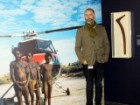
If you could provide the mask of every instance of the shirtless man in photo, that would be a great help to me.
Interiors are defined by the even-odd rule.
[[[31,105],[35,105],[34,103],[35,99],[34,96],[34,92],[36,95],[36,105],[38,105],[42,104],[40,102],[40,93],[39,88],[41,84],[40,81],[40,69],[39,64],[38,64],[33,60],[33,56],[32,53],[28,53],[27,57],[26,58],[29,65],[30,73],[30,79],[29,86],[29,90],[31,97]]]
[[[41,65],[41,75],[43,86],[43,90],[45,98],[44,99],[44,105],[47,105],[47,98],[48,100],[48,105],[51,105],[51,100],[52,86],[53,82],[52,81],[52,72],[53,66],[54,65],[50,64],[50,62],[52,59],[52,57],[50,53],[47,53],[45,56],[45,63]]]
[[[29,100],[29,94],[28,85],[30,77],[29,71],[28,64],[25,60],[24,62],[21,58],[22,56],[22,54],[19,48],[14,48],[12,51],[13,55],[15,56],[15,60],[10,63],[10,70],[11,78],[13,82],[14,89],[18,100],[18,105],[23,105],[22,96],[23,95],[25,99],[26,105],[30,105]]]

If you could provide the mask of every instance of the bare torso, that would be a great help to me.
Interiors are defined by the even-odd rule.
[[[29,62],[30,75],[31,80],[37,80],[38,79],[38,75],[39,65],[35,62]]]
[[[21,82],[26,81],[27,81],[27,78],[28,66],[27,62],[23,61],[18,61],[20,62],[14,62],[13,65],[14,74],[16,81],[20,82],[21,80]]]
[[[43,75],[43,80],[47,81],[45,80],[51,80],[52,78],[52,72],[53,66],[50,64],[43,64],[42,67],[43,72],[42,72],[44,76]]]

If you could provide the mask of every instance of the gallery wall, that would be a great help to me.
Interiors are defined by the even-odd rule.
[[[103,22],[107,30],[108,35],[111,43],[111,12],[130,11],[132,12],[132,37],[133,47],[132,51],[133,53],[133,57],[129,59],[119,58],[112,58],[112,54],[110,54],[110,59],[108,64],[106,64],[105,73],[105,79],[104,77],[105,83],[105,97],[106,105],[140,105],[140,98],[139,100],[140,94],[140,46],[139,42],[140,36],[140,11],[139,13],[140,8],[139,3],[140,5],[140,1],[128,0],[120,0],[122,1],[114,0],[103,0],[102,2]]]

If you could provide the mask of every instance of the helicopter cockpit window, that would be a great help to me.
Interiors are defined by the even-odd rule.
[[[48,51],[53,53],[57,53],[56,52],[53,46],[51,41],[50,40],[48,41],[44,40],[40,40],[37,42],[38,48],[39,49],[43,51]]]

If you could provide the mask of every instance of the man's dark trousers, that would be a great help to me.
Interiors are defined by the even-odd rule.
[[[83,70],[86,80],[86,92],[87,104],[85,105],[93,105],[93,96],[94,90],[93,92],[94,85],[95,83],[95,101],[96,105],[101,105],[102,91],[102,80],[104,71],[103,68],[103,64],[101,63],[96,62],[93,69],[88,69],[88,66],[87,65],[83,65]]]

